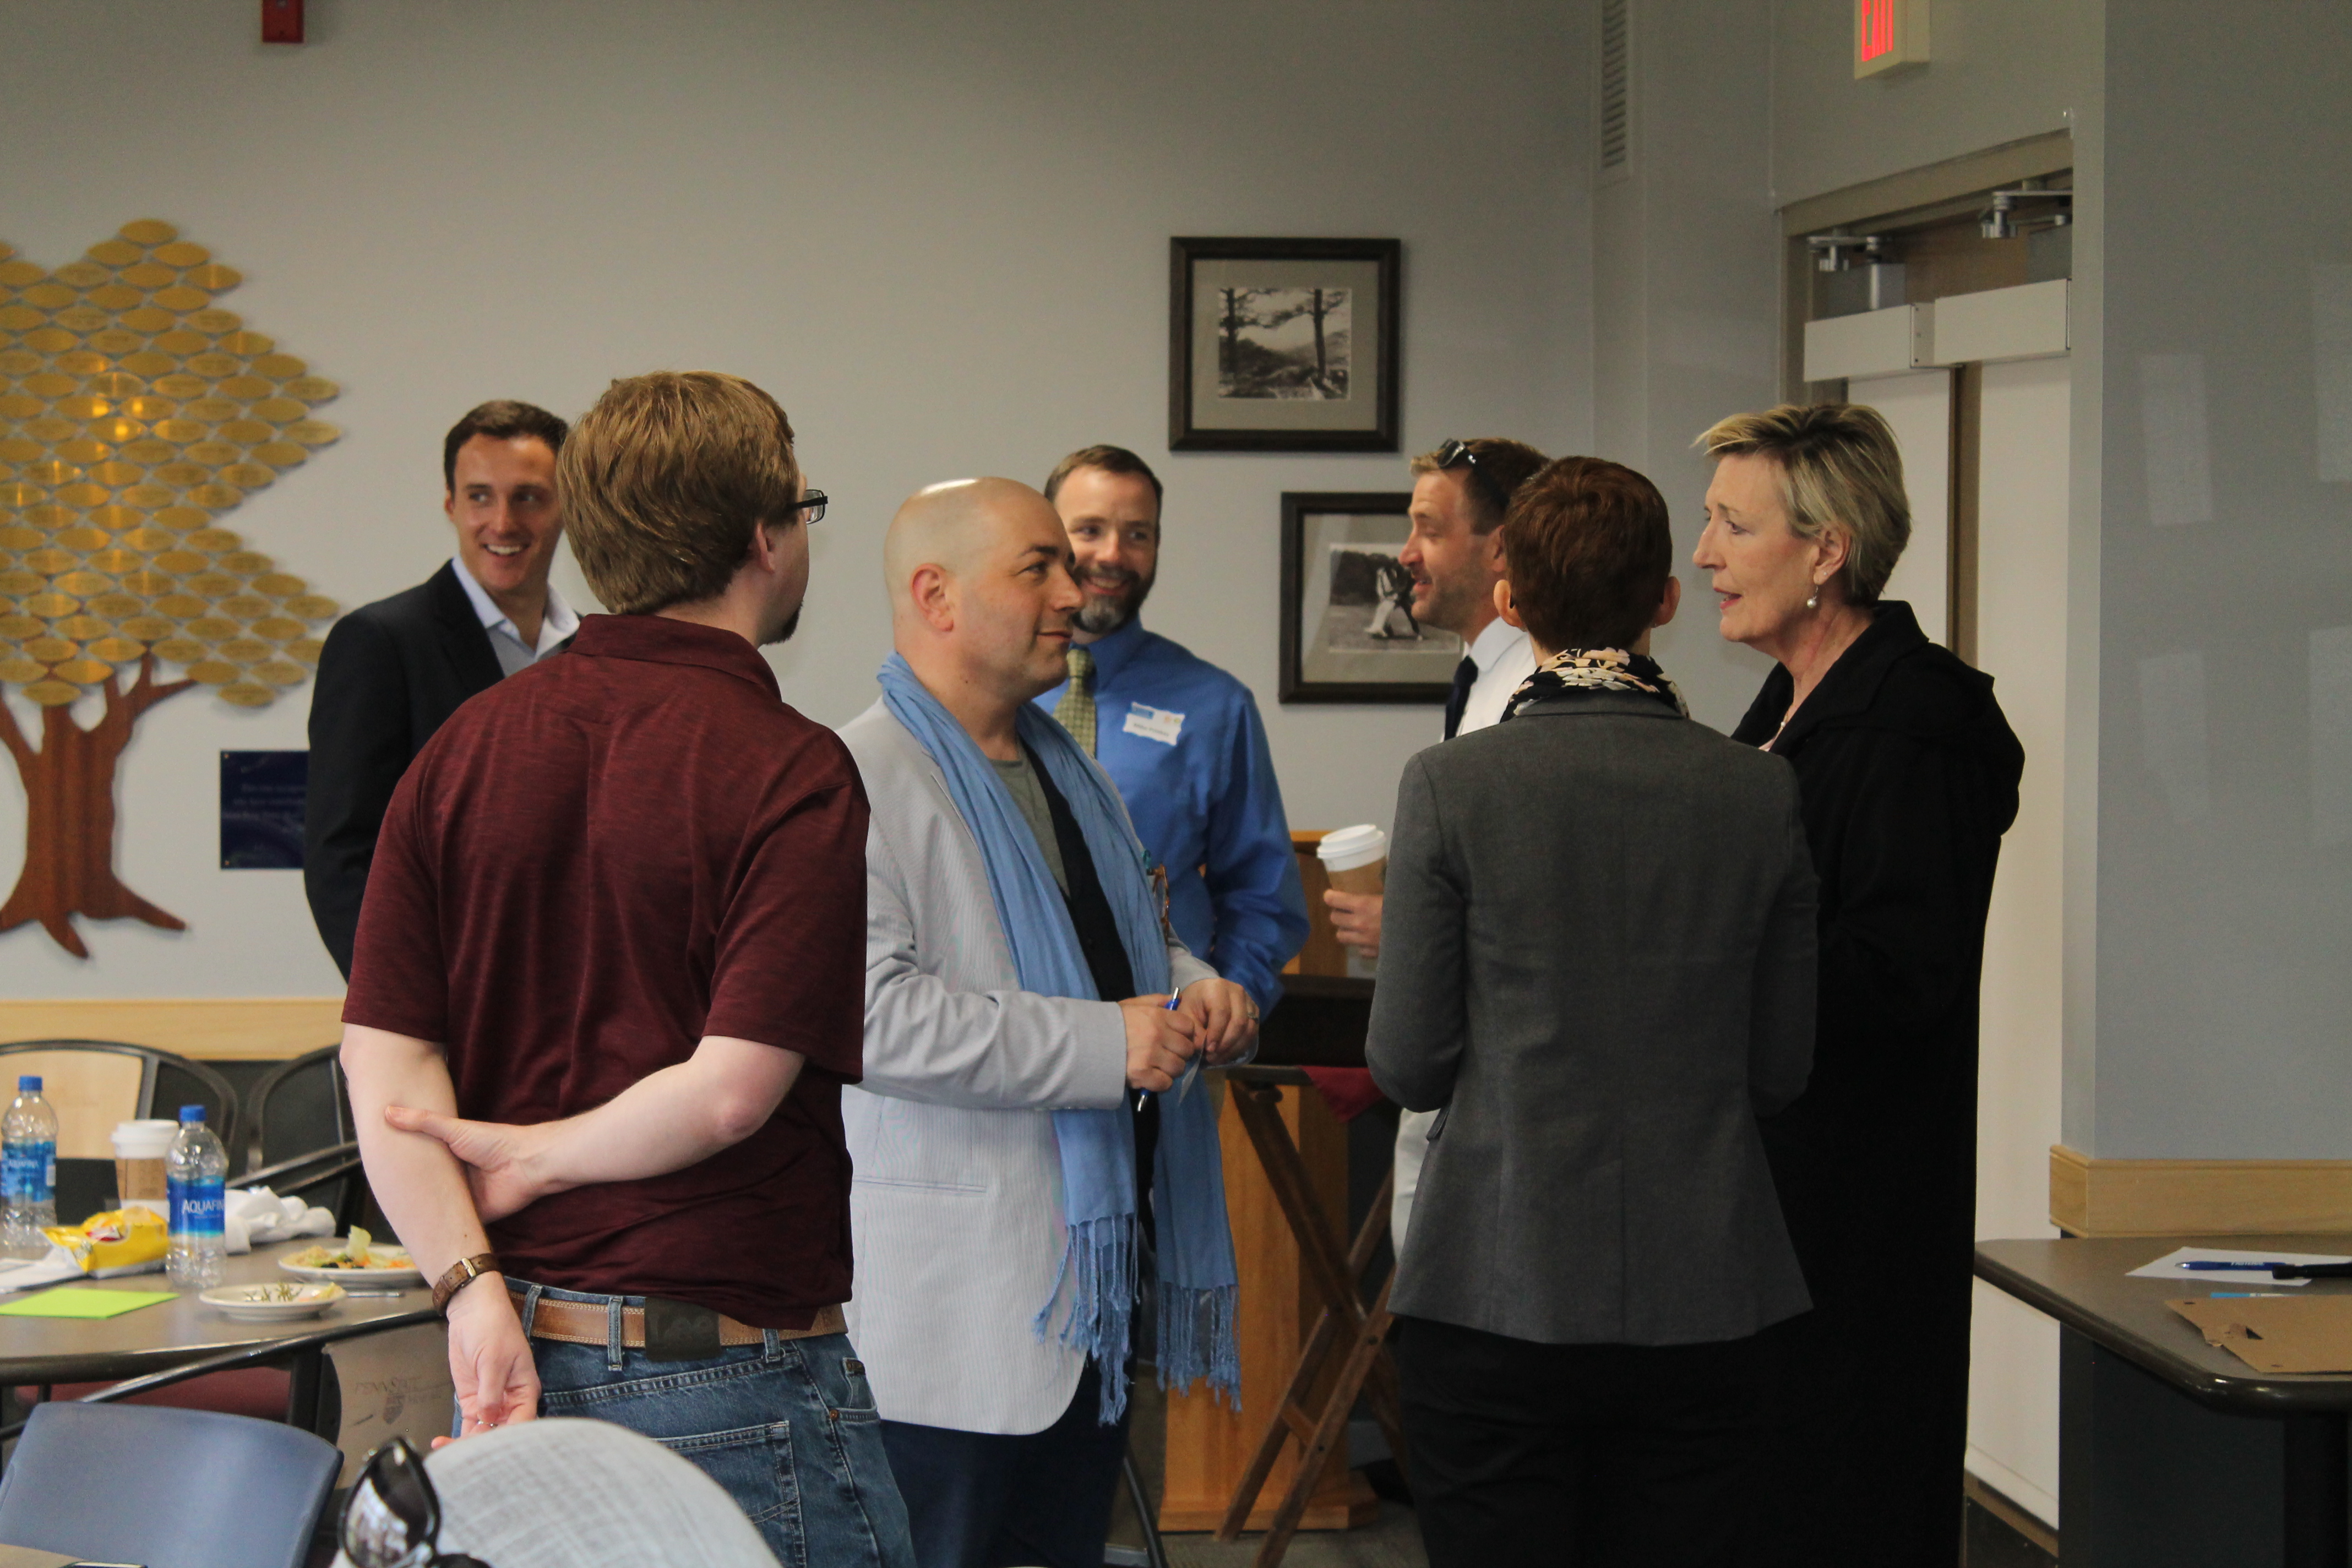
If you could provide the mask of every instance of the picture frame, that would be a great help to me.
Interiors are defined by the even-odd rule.
[[[1282,493],[1281,499],[1281,615],[1278,697],[1282,703],[1444,704],[1465,645],[1455,635],[1418,625],[1411,612],[1410,580],[1396,554],[1410,533],[1410,491]]]
[[[1399,449],[1401,248],[1400,240],[1177,237],[1171,241],[1170,447],[1175,451],[1394,452]]]

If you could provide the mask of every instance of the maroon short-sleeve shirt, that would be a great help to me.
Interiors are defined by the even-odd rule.
[[[798,1328],[851,1293],[850,1160],[841,1127],[840,1086],[861,1076],[866,802],[853,760],[836,736],[784,705],[767,661],[736,634],[656,616],[587,616],[570,651],[502,681],[460,708],[412,764],[392,801],[369,876],[343,1019],[443,1045],[463,1117],[529,1124],[589,1111],[656,1070],[688,1059],[705,1035],[739,1037],[802,1053],[807,1066],[772,1119],[750,1138],[697,1164],[655,1179],[587,1186],[549,1197],[488,1228],[509,1277],[591,1293],[656,1295],[708,1307],[760,1328]]]

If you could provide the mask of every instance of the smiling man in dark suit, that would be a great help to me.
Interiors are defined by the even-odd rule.
[[[457,553],[425,584],[353,611],[331,628],[320,661],[309,721],[310,750],[305,828],[305,886],[316,925],[332,957],[348,978],[363,892],[383,814],[403,773],[445,721],[467,700],[568,644],[580,618],[550,587],[549,575],[562,530],[554,481],[555,458],[569,428],[563,419],[529,404],[498,399],[472,409],[444,439],[445,510],[457,532]]]

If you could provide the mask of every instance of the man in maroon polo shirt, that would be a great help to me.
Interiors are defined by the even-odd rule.
[[[361,916],[341,1047],[370,1183],[446,1310],[462,1434],[549,1414],[607,1418],[659,1439],[706,1469],[740,1502],[782,1560],[898,1567],[913,1561],[867,1384],[842,1326],[851,1283],[849,1179],[839,1092],[861,1075],[866,802],[854,763],[835,735],[785,706],[759,647],[792,634],[808,584],[807,524],[823,516],[823,494],[804,490],[783,411],[748,382],[698,372],[617,381],[574,428],[557,469],[576,552],[592,587],[617,614],[587,617],[567,656],[534,666],[463,706],[416,759],[392,799]]]

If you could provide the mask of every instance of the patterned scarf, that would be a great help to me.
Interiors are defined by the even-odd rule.
[[[1682,717],[1688,718],[1687,705],[1657,662],[1647,655],[1610,647],[1563,650],[1543,662],[1515,691],[1505,706],[1504,721],[1517,716],[1533,705],[1572,690],[1595,689],[1639,692],[1654,698],[1673,708]]]

